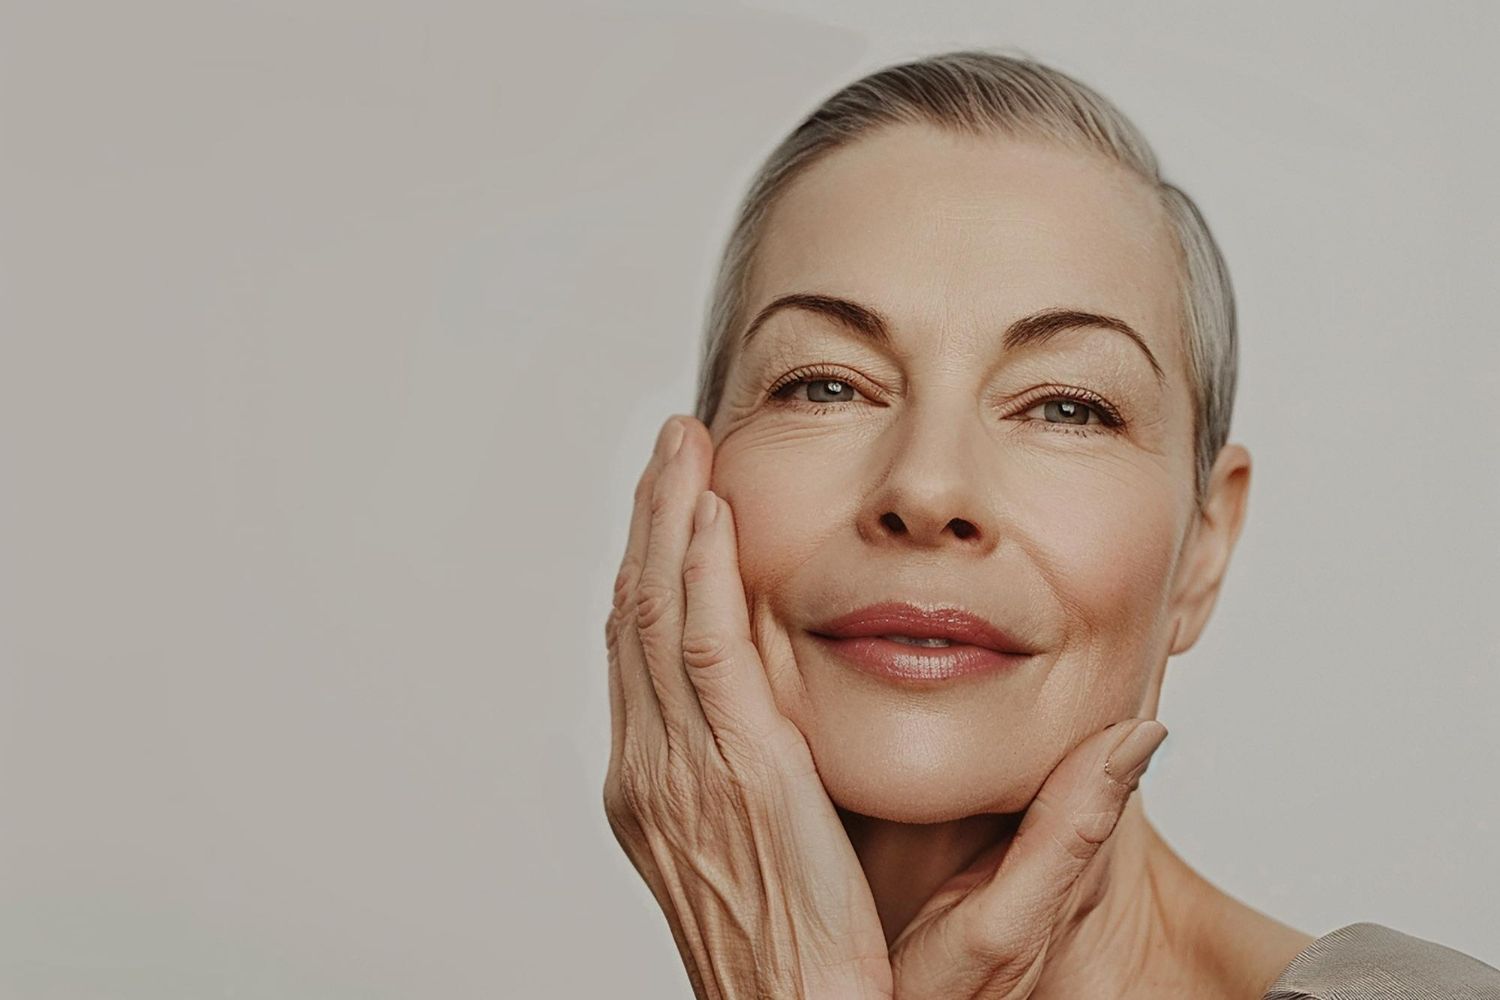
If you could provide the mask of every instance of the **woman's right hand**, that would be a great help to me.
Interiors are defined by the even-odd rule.
[[[679,414],[669,419],[636,489],[628,545],[616,583],[607,628],[613,745],[603,792],[606,814],[615,836],[663,908],[697,997],[890,998],[894,989],[885,936],[863,870],[819,776],[804,736],[775,704],[762,657],[753,641],[730,506],[708,490],[714,443],[702,422]]]

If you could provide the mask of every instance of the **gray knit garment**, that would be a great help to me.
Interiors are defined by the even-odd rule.
[[[1334,930],[1311,943],[1292,961],[1266,993],[1263,1000],[1500,1000],[1500,970],[1459,951],[1371,922],[1359,922]]]

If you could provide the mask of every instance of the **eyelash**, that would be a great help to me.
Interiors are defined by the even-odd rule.
[[[1053,386],[1044,388],[1029,400],[1020,412],[1025,412],[1042,403],[1065,400],[1083,403],[1096,413],[1099,419],[1099,423],[1082,425],[1059,423],[1043,420],[1032,420],[1024,422],[1044,424],[1049,430],[1079,435],[1118,432],[1125,426],[1126,421],[1116,408],[1106,400],[1089,390],[1070,386]],[[836,381],[849,385],[859,391],[858,387],[842,373],[831,369],[812,367],[793,371],[784,376],[768,390],[767,397],[781,405],[802,409],[813,415],[823,414],[839,407],[841,403],[825,403],[797,402],[791,399],[788,390],[801,384],[822,381]]]

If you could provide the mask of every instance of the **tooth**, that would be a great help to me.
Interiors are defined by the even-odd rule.
[[[936,637],[919,639],[896,635],[886,635],[881,638],[910,645],[939,648],[951,645],[951,640]]]

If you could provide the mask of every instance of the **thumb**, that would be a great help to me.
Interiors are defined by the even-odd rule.
[[[966,927],[964,937],[980,943],[980,953],[999,949],[1002,953],[1028,929],[1051,931],[1072,887],[1111,833],[1154,753],[1168,734],[1165,726],[1153,719],[1129,719],[1111,726],[1082,742],[1055,767],[1036,796],[997,868],[954,909]]]

